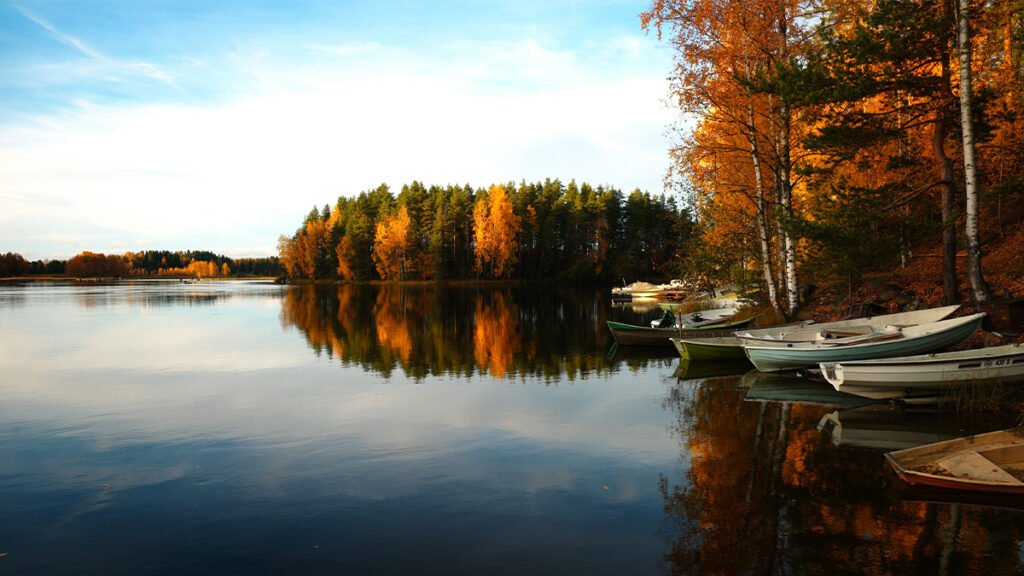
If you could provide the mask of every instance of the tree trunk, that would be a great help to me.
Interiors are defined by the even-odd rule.
[[[957,17],[958,29],[958,49],[960,76],[960,102],[965,180],[966,203],[965,218],[965,232],[967,248],[966,269],[973,299],[977,302],[983,302],[991,299],[990,291],[983,277],[981,263],[981,250],[979,234],[979,211],[978,204],[979,190],[975,157],[973,125],[973,104],[969,18],[968,12],[969,0],[959,0],[959,8]]]
[[[755,181],[756,207],[757,212],[756,217],[761,247],[761,254],[763,266],[763,273],[768,292],[768,299],[776,313],[782,314],[778,301],[772,267],[770,244],[766,222],[766,213],[763,178],[755,128],[753,103],[749,102],[747,111],[750,146],[750,151],[754,169]]]
[[[791,126],[791,113],[788,102],[785,97],[780,95],[779,106],[779,141],[778,168],[780,183],[780,198],[782,211],[788,219],[794,215],[792,202],[791,161],[790,130]],[[779,231],[783,237],[787,312],[791,318],[795,314],[799,305],[799,289],[796,266],[796,250],[795,241],[789,231],[784,228]],[[788,60],[788,15],[784,9],[778,20],[778,27],[781,49],[779,57],[782,62]]]
[[[942,237],[943,251],[943,304],[950,305],[959,301],[956,265],[956,224],[955,220],[956,192],[954,186],[953,165],[945,151],[945,142],[948,132],[947,107],[943,104],[935,112],[932,140],[933,152],[941,172],[941,208],[943,231]],[[948,64],[944,58],[941,68],[943,78],[948,79],[949,73]],[[944,95],[940,98],[945,101]],[[945,81],[944,86],[949,84]]]
[[[788,103],[781,99],[779,109],[779,119],[780,123],[779,138],[779,157],[780,199],[782,212],[788,217],[793,216],[792,197],[792,186],[790,178],[791,165],[789,132],[790,128],[790,116]],[[783,237],[787,311],[791,318],[795,313],[799,304],[799,289],[796,270],[796,251],[795,242],[790,232],[784,228],[780,231]]]

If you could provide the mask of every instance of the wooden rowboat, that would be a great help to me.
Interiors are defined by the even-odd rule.
[[[1024,429],[1015,428],[945,441],[888,453],[885,457],[903,482],[911,486],[921,486],[983,494],[1024,495]]]

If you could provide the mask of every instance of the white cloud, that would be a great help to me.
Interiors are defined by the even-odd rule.
[[[86,101],[58,115],[41,116],[28,124],[0,129],[0,179],[6,183],[5,196],[17,198],[0,213],[0,230],[11,230],[15,222],[34,222],[35,240],[0,231],[0,245],[31,252],[19,245],[75,229],[96,247],[122,241],[129,250],[145,246],[175,249],[189,247],[236,251],[257,245],[261,254],[272,254],[278,233],[291,233],[309,208],[386,183],[395,189],[415,179],[431,184],[469,183],[477,187],[508,180],[558,178],[658,191],[666,160],[663,130],[673,117],[662,101],[667,86],[660,73],[616,72],[583,60],[577,54],[527,41],[491,43],[473,53],[467,46],[451,61],[386,50],[372,43],[319,47],[360,56],[359,66],[336,69],[318,62],[297,68],[282,67],[262,53],[237,54],[228,76],[250,78],[252,90],[231,100],[208,105],[164,104],[101,105]],[[51,243],[30,257],[68,257]]]

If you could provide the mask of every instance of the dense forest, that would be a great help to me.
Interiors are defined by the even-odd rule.
[[[1020,230],[1024,184],[1024,118],[1020,113],[1024,89],[1024,2],[1017,0],[655,0],[641,18],[642,26],[671,44],[676,56],[671,77],[674,100],[696,125],[672,150],[671,181],[686,187],[692,199],[697,239],[684,267],[714,268],[723,279],[741,270],[757,273],[769,301],[783,313],[799,308],[811,283],[852,295],[866,273],[892,273],[927,258],[942,263],[941,272],[921,280],[941,286],[941,299],[949,303],[972,299],[980,302],[1019,288],[1020,277],[986,281],[1006,272],[1006,262],[982,269],[986,248]],[[1019,270],[1021,251],[1017,249],[1013,265]]]
[[[153,276],[184,277],[227,277],[278,276],[283,273],[277,257],[245,258],[231,258],[208,251],[182,251],[148,250],[136,252],[128,252],[122,255],[110,255],[84,251],[67,260],[28,261],[20,254],[8,252],[0,255],[0,278],[7,277],[41,275],[80,277],[148,277]]]
[[[352,198],[341,196],[335,204],[313,209],[294,235],[279,238],[280,259],[290,278],[307,279],[339,278],[345,280],[475,279],[479,278],[546,279],[569,281],[618,281],[637,278],[673,276],[681,271],[680,266],[692,228],[691,214],[671,197],[634,191],[628,195],[615,188],[548,179],[543,182],[495,185],[487,189],[464,186],[426,186],[418,181],[404,186],[396,197],[385,184]]]

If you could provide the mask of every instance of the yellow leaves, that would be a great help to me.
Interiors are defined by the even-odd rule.
[[[474,361],[481,369],[486,368],[491,375],[497,378],[503,377],[510,369],[513,363],[514,355],[520,348],[520,340],[516,312],[501,293],[496,293],[493,305],[480,300],[476,302],[474,319],[473,346]]]
[[[409,235],[412,222],[407,209],[404,205],[399,208],[397,213],[384,218],[376,224],[373,254],[373,260],[382,279],[389,280],[400,280],[404,279],[410,263],[411,253],[411,245]]]
[[[479,273],[489,266],[494,277],[503,277],[510,275],[518,257],[518,243],[517,236],[520,230],[521,220],[513,211],[512,205],[503,186],[494,184],[486,195],[480,195],[473,208],[473,228],[475,244],[475,268]]]

